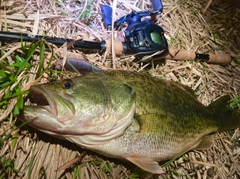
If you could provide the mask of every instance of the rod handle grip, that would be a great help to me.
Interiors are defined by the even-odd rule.
[[[120,56],[124,53],[124,49],[123,44],[122,42],[118,40],[114,40],[114,51],[116,56]],[[106,45],[106,50],[104,51],[108,52],[111,52],[112,50],[112,40],[107,40],[105,41]]]
[[[208,61],[209,63],[213,63],[223,65],[227,65],[231,63],[231,59],[232,60],[230,55],[228,54],[217,54],[209,53],[209,57],[210,56]]]
[[[173,49],[169,49],[169,54],[164,57],[167,58],[175,60],[186,60],[193,61],[198,60],[204,62],[217,64],[224,65],[228,65],[231,61],[231,56],[228,54],[215,54],[211,53],[205,54],[199,54],[193,51],[185,50]]]

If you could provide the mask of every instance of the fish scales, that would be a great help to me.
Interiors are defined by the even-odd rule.
[[[38,91],[44,95],[48,102],[48,105],[26,106],[23,113],[22,120],[27,121],[34,127],[46,133],[66,139],[88,149],[109,157],[127,159],[141,168],[152,173],[162,173],[165,171],[158,165],[158,161],[168,160],[180,154],[196,148],[203,149],[209,147],[212,141],[208,136],[212,133],[221,130],[236,128],[240,125],[240,117],[236,110],[226,109],[228,97],[223,97],[218,100],[207,107],[200,103],[191,89],[181,84],[156,78],[144,73],[121,71],[99,71],[83,76],[74,78],[67,81],[62,81],[50,84],[44,84],[34,87],[32,91]],[[61,95],[61,101],[57,96]]]

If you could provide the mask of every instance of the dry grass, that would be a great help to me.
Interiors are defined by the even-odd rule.
[[[72,76],[68,73],[56,74],[51,70],[55,62],[61,58],[74,57],[79,57],[83,56],[92,63],[103,69],[112,69],[112,68],[138,71],[149,70],[152,75],[161,77],[170,80],[178,81],[191,87],[197,94],[200,101],[206,105],[222,94],[229,94],[233,97],[240,97],[240,56],[239,19],[240,7],[238,2],[225,0],[214,1],[208,6],[208,0],[164,0],[164,12],[160,15],[157,23],[164,28],[170,47],[182,49],[187,49],[203,53],[211,52],[218,53],[230,53],[234,60],[226,67],[216,65],[196,62],[167,60],[162,64],[151,65],[135,62],[132,56],[114,57],[114,67],[110,56],[104,57],[97,53],[83,54],[79,49],[69,50],[64,46],[59,48],[52,46],[54,52],[53,61],[50,60],[52,56],[51,50],[45,50],[46,59],[44,63],[45,71],[41,77],[39,82],[46,82],[50,78],[59,78]],[[236,178],[240,177],[240,129],[223,133],[214,134],[216,140],[212,148],[203,152],[193,151],[186,154],[166,167],[167,173],[160,176],[149,174],[142,174],[142,177],[136,177],[137,169],[131,164],[104,158],[88,151],[83,150],[73,144],[50,137],[26,126],[15,128],[20,124],[13,115],[12,111],[17,99],[12,99],[4,108],[0,109],[0,119],[4,120],[0,125],[0,158],[2,163],[13,162],[15,168],[20,172],[16,173],[8,168],[13,168],[11,164],[0,171],[0,178],[134,178]],[[95,41],[111,38],[111,34],[104,27],[99,7],[103,4],[115,4],[110,1],[96,0],[81,1],[75,0],[60,0],[56,1],[46,0],[16,0],[1,0],[1,30],[13,32],[53,36],[57,37],[85,39]],[[115,19],[127,14],[133,10],[139,11],[152,8],[148,0],[136,1],[118,0],[116,10]],[[21,89],[25,89],[37,79],[36,72],[39,67],[39,52],[32,57],[31,67],[29,71],[19,74],[18,81],[22,80]],[[5,55],[0,57],[0,64],[5,57],[10,65],[14,62],[13,53],[23,54],[20,43],[12,43],[8,44],[2,44],[1,49]],[[123,40],[124,32],[114,32],[115,38]],[[11,88],[0,91],[0,98]]]

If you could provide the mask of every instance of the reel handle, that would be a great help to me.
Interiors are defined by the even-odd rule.
[[[107,29],[110,28],[111,28],[112,22],[112,8],[110,6],[106,5],[102,5],[101,8],[101,10],[103,14],[104,25],[105,25]]]
[[[150,0],[151,4],[152,2],[153,11],[156,11],[161,12],[163,9],[163,5],[161,0]]]

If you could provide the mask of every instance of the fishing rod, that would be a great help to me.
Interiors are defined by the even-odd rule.
[[[175,49],[168,48],[168,44],[166,39],[162,28],[154,23],[151,18],[146,18],[142,21],[142,17],[150,16],[151,17],[155,16],[163,10],[163,6],[161,1],[151,0],[153,7],[153,11],[146,11],[134,12],[134,11],[127,15],[122,17],[113,23],[116,29],[126,22],[128,25],[125,31],[125,41],[123,42],[116,40],[114,40],[113,44],[111,40],[105,40],[98,42],[89,41],[81,40],[81,41],[72,39],[52,37],[35,35],[35,36],[27,34],[8,32],[4,32],[0,31],[0,42],[20,42],[18,41],[30,42],[44,40],[49,43],[55,44],[57,46],[61,46],[65,43],[70,44],[69,48],[78,49],[86,49],[99,51],[101,53],[106,52],[111,52],[112,47],[113,45],[114,51],[117,56],[133,54],[138,58],[142,58],[148,56],[152,56],[156,59],[161,59],[163,58],[177,60],[188,60],[192,61],[196,60],[204,62],[213,63],[223,65],[228,65],[231,61],[231,56],[227,54],[215,54],[211,53],[207,54],[202,54],[196,53],[192,51]],[[104,4],[101,8],[103,15],[104,24],[108,28],[112,25],[112,8]]]
[[[57,46],[61,46],[65,43],[72,44],[70,48],[79,49],[83,49],[96,50],[100,52],[111,51],[111,40],[98,42],[88,41],[77,41],[73,39],[60,38],[44,36],[32,36],[27,34],[23,34],[10,32],[4,32],[0,31],[0,41],[5,42],[18,42],[22,40],[22,41],[27,42],[32,42],[37,41],[44,40]],[[227,54],[212,54],[214,53],[202,54],[196,53],[193,51],[185,50],[173,49],[169,48],[171,49],[168,49],[168,53],[164,52],[164,55],[162,55],[158,56],[159,59],[162,58],[177,60],[187,60],[192,61],[196,60],[204,62],[213,63],[222,65],[226,65],[230,63],[231,61],[231,56]],[[131,46],[126,43],[127,42],[114,41],[114,45],[115,53],[118,57],[119,56],[123,54],[133,54],[137,52],[137,53],[145,55],[151,55],[159,51],[154,48],[153,50],[141,53],[141,49],[136,51],[135,51],[129,47]]]
[[[150,0],[152,4],[153,10],[151,11],[146,11],[134,12],[134,11],[127,15],[122,17],[114,22],[114,26],[117,30],[122,23],[126,22],[128,25],[125,31],[125,42],[128,48],[130,49],[126,54],[133,52],[139,57],[155,55],[154,57],[155,61],[158,57],[159,59],[163,58],[177,60],[186,60],[193,61],[197,60],[198,61],[218,64],[223,65],[228,65],[231,61],[231,56],[228,54],[215,54],[211,53],[205,54],[197,53],[193,51],[180,49],[171,49],[173,48],[168,49],[167,39],[165,38],[163,29],[152,21],[152,16],[153,17],[162,12],[163,8],[162,0]],[[101,9],[103,13],[103,18],[105,26],[109,29],[112,25],[112,8],[106,5],[102,5]],[[150,16],[151,18],[146,18],[143,20],[141,20],[142,17],[146,17]]]

